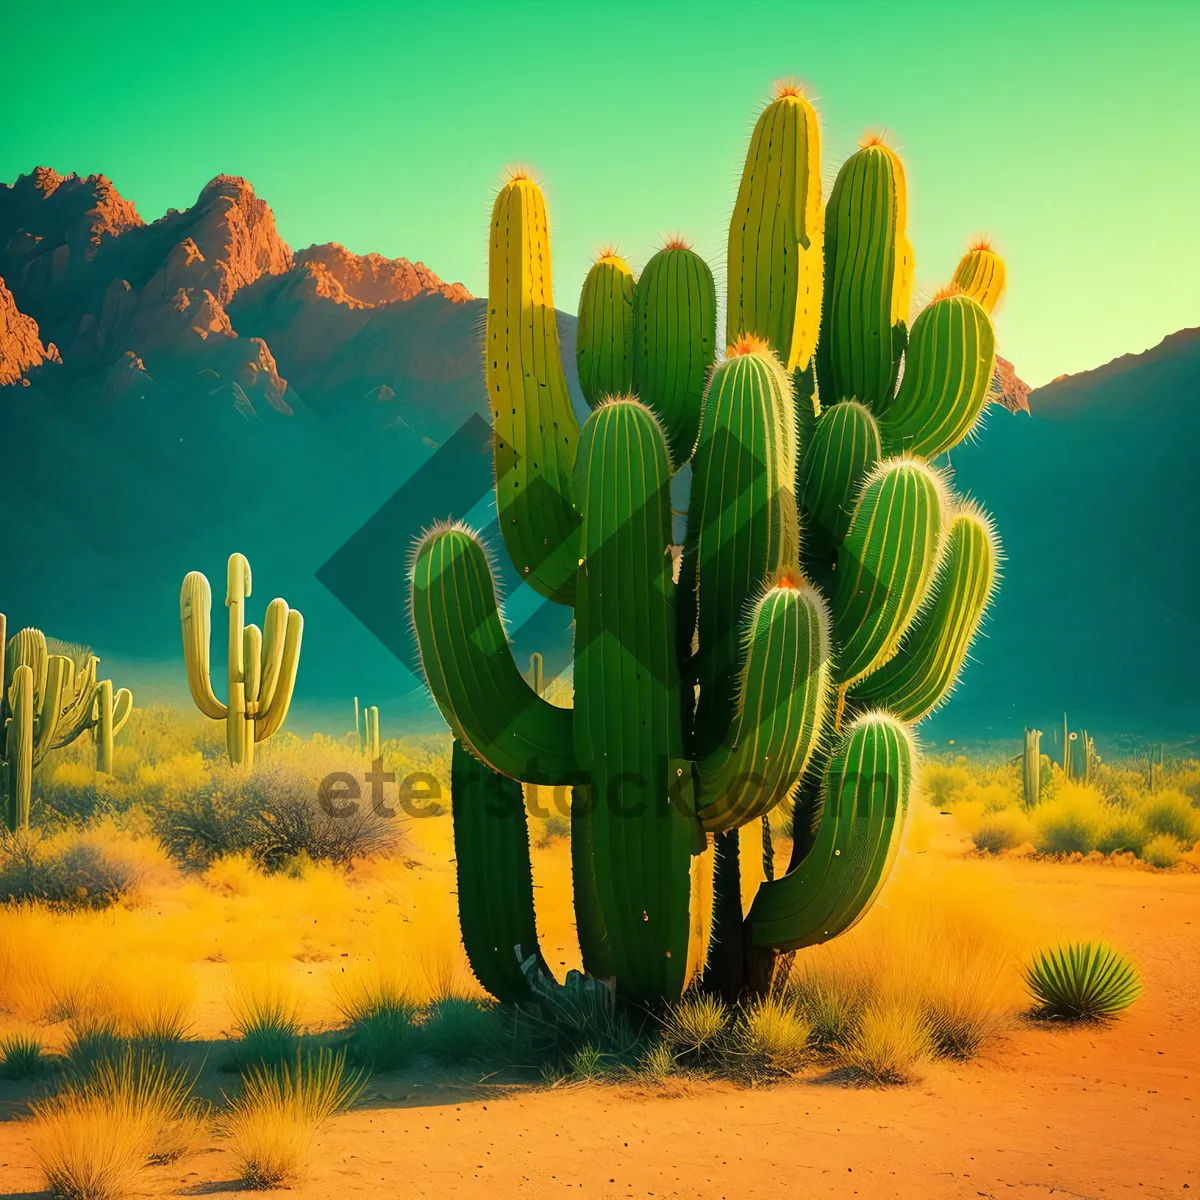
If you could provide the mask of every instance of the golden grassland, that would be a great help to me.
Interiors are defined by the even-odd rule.
[[[435,803],[421,806],[434,815],[371,817],[347,838],[323,828],[311,805],[317,780],[336,770],[361,775],[366,766],[349,739],[281,739],[261,757],[254,791],[228,771],[208,728],[152,711],[133,723],[112,779],[98,783],[80,754],[64,756],[39,778],[41,830],[8,857],[25,855],[25,874],[0,871],[16,897],[0,905],[0,1045],[43,1050],[42,1080],[5,1085],[18,1108],[40,1092],[27,1115],[44,1182],[62,1196],[121,1197],[137,1189],[148,1164],[174,1159],[215,1136],[230,1149],[247,1184],[276,1187],[301,1181],[323,1122],[359,1094],[368,1068],[389,1069],[388,1046],[349,1066],[344,1030],[371,1030],[387,1044],[420,1028],[426,1041],[396,1058],[410,1072],[448,1070],[438,1042],[461,1040],[490,1009],[467,964],[457,928],[451,820]],[[1078,853],[1095,852],[1102,832],[1122,820],[1145,833],[1139,865],[1153,836],[1173,838],[1175,871],[1194,870],[1200,859],[1187,845],[1197,772],[1181,767],[1156,794],[1140,793],[1133,778],[1102,777],[1091,788],[1056,780],[1037,810],[1020,808],[1012,766],[984,767],[959,761],[928,763],[896,866],[879,902],[847,936],[799,955],[777,993],[736,1013],[689,996],[652,1035],[630,1039],[627,1054],[587,1031],[563,1052],[548,1081],[556,1085],[623,1078],[667,1095],[713,1074],[748,1084],[821,1075],[882,1085],[912,1082],[935,1059],[970,1058],[1030,1008],[1022,970],[1038,948],[1095,931],[1036,900],[988,862],[990,854],[1070,853],[1060,827],[1102,831]],[[544,957],[559,976],[580,965],[572,917],[570,856],[562,813],[530,819],[535,898]],[[446,775],[446,746],[434,740],[386,746],[384,763],[398,775]],[[466,1068],[477,1076],[529,1064],[504,1054]],[[21,880],[41,880],[52,863],[56,890],[19,899]],[[1008,821],[1015,834],[1000,847],[989,842],[989,822]],[[782,868],[789,848],[781,838],[776,850]],[[215,1102],[210,1115],[194,1093]]]

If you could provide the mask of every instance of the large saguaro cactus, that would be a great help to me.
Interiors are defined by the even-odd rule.
[[[822,203],[817,116],[797,87],[782,87],[756,123],[730,226],[726,352],[716,357],[713,272],[678,240],[653,255],[639,280],[614,252],[604,252],[587,277],[579,310],[578,366],[591,414],[581,428],[567,403],[550,290],[549,224],[541,191],[523,174],[502,187],[492,221],[486,356],[501,532],[520,572],[539,593],[575,606],[574,710],[549,704],[517,669],[501,621],[487,549],[461,524],[434,526],[416,542],[411,563],[411,612],[430,691],[456,738],[453,798],[462,937],[479,981],[502,1000],[528,995],[530,973],[513,970],[515,955],[538,963],[525,818],[516,781],[570,790],[575,913],[584,966],[632,1004],[673,1000],[708,958],[704,983],[729,993],[769,983],[777,955],[840,935],[867,911],[887,877],[901,837],[916,763],[911,725],[941,704],[954,685],[995,587],[999,551],[987,514],[953,496],[947,473],[929,461],[967,436],[978,420],[994,365],[990,313],[1004,276],[991,248],[972,248],[951,285],[909,324],[914,261],[906,233],[906,178],[897,154],[873,137],[842,168],[827,205]],[[785,802],[795,805],[791,867],[776,876],[766,814]],[[671,476],[690,459],[691,489],[683,547],[672,545]]]
[[[3,688],[0,694],[0,765],[6,824],[12,832],[29,826],[33,770],[51,750],[62,749],[90,729],[95,731],[97,747],[97,770],[111,774],[113,737],[120,731],[133,708],[132,694],[124,688],[114,693],[111,681],[96,681],[99,658],[84,651],[77,665],[74,655],[51,653],[42,631],[25,627],[7,640],[7,618],[0,612],[0,645],[3,649]]]
[[[253,764],[254,746],[274,736],[286,718],[295,683],[303,631],[303,616],[277,597],[268,605],[263,628],[245,622],[245,602],[251,593],[251,567],[244,556],[235,552],[228,561],[226,606],[229,610],[228,653],[228,701],[222,704],[212,688],[210,670],[211,590],[208,579],[200,572],[190,572],[182,582],[180,611],[186,669],[192,698],[204,716],[225,721],[227,749],[232,764],[249,769]]]

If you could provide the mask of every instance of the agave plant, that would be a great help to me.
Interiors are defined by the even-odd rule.
[[[1130,1006],[1141,992],[1141,986],[1138,971],[1132,962],[1105,943],[1072,943],[1042,952],[1026,971],[1026,982],[1038,1004],[1038,1015],[1079,1020],[1112,1018]]]

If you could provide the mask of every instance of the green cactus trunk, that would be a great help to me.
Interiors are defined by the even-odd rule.
[[[584,513],[580,574],[576,598],[575,749],[579,767],[592,782],[592,841],[597,893],[620,992],[628,1001],[647,1002],[682,991],[689,943],[689,869],[695,823],[691,769],[684,756],[670,561],[670,464],[664,436],[652,412],[637,402],[611,402],[594,412],[582,431],[576,488]]]
[[[590,407],[594,408],[606,398],[627,395],[633,391],[634,355],[634,277],[623,259],[612,253],[601,256],[593,265],[584,282],[579,304],[576,348],[578,377],[581,389]]]
[[[527,819],[521,784],[491,771],[466,750],[457,738],[452,749],[451,790],[459,917],[465,951],[476,978],[487,991],[502,1001],[522,1001],[532,994],[520,964],[532,955],[541,958],[536,929]]]

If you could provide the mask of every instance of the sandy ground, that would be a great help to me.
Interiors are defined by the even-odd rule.
[[[674,1097],[606,1085],[514,1091],[481,1085],[438,1087],[382,1077],[360,1108],[333,1121],[321,1135],[311,1180],[289,1194],[298,1198],[568,1196],[738,1198],[793,1196],[1041,1197],[1182,1196],[1200,1187],[1200,876],[1013,860],[978,864],[980,870],[1009,872],[1023,893],[1059,916],[1064,929],[1111,937],[1135,952],[1146,993],[1125,1018],[1110,1028],[1063,1029],[1018,1023],[972,1064],[929,1066],[920,1085],[878,1091],[817,1078],[778,1087],[747,1091],[723,1084],[696,1084]],[[156,1175],[154,1186],[169,1195],[238,1194],[231,1157],[217,1145]],[[0,1127],[0,1197],[37,1196],[38,1178],[22,1124],[10,1109]]]

